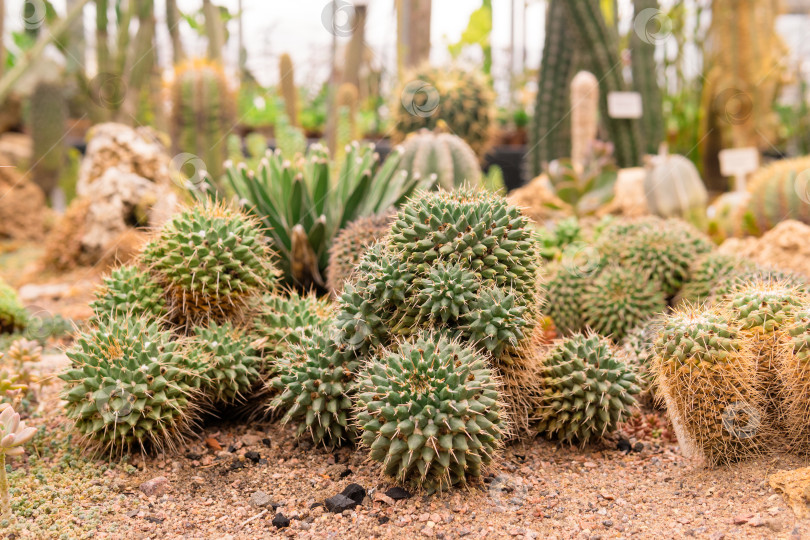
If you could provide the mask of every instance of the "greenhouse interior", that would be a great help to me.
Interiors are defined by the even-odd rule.
[[[297,0],[0,0],[0,537],[12,539],[491,539],[810,539],[810,0]]]

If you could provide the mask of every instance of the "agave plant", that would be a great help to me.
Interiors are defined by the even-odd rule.
[[[555,160],[549,164],[547,173],[550,181],[554,188],[556,196],[569,205],[571,211],[577,216],[590,215],[614,198],[614,187],[618,174],[618,170],[613,159],[613,144],[593,141],[581,167],[575,166],[572,160],[567,158]]]
[[[241,204],[264,223],[273,248],[280,257],[279,264],[288,283],[305,288],[314,286],[324,288],[329,248],[336,233],[347,224],[357,218],[382,212],[393,206],[399,206],[417,189],[429,189],[432,178],[424,180],[409,175],[407,171],[398,171],[403,150],[396,148],[382,164],[372,144],[365,145],[354,142],[347,147],[345,158],[339,166],[330,161],[326,147],[318,144],[312,146],[305,155],[296,155],[291,162],[279,152],[268,153],[256,171],[251,171],[243,164],[228,164],[227,177]]]

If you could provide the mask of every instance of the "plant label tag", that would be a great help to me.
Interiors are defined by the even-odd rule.
[[[636,119],[641,118],[643,113],[642,98],[640,93],[636,92],[609,92],[607,96],[608,113],[611,118],[620,119]]]
[[[753,147],[741,147],[721,150],[718,155],[720,164],[721,174],[725,176],[735,177],[735,191],[744,191],[746,187],[746,177],[759,168],[759,152],[757,148]]]

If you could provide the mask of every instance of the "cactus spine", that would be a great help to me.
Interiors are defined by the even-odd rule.
[[[645,143],[645,149],[648,154],[656,153],[664,135],[663,100],[661,90],[657,80],[658,67],[655,58],[656,43],[648,39],[642,39],[638,30],[630,32],[631,64],[634,88],[642,95],[643,114],[641,120],[641,127]],[[638,21],[641,12],[652,9],[657,12],[659,8],[659,0],[634,0],[634,20]],[[657,19],[651,18],[647,24],[655,24]]]
[[[599,82],[593,74],[586,71],[581,71],[574,76],[570,86],[571,90],[571,159],[576,170],[581,171],[592,142],[596,139],[598,127]]]
[[[297,93],[294,80],[294,68],[291,57],[287,53],[281,54],[279,65],[279,79],[280,93],[284,101],[286,114],[290,125],[297,126],[298,118],[298,112]]]

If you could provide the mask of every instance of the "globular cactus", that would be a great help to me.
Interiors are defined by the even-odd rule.
[[[288,122],[292,126],[298,126],[298,98],[294,75],[294,66],[291,58],[289,54],[285,53],[280,56],[279,63],[279,88],[281,96],[284,101],[285,110]]]
[[[665,218],[681,218],[702,229],[706,227],[707,221],[706,208],[708,201],[708,193],[705,187],[697,169],[690,160],[682,156],[663,153],[650,159],[647,168],[644,184],[644,190],[649,208],[652,213]]]
[[[543,313],[552,319],[557,330],[564,335],[582,330],[585,326],[583,310],[581,299],[591,279],[591,270],[582,270],[562,262],[555,262],[547,267],[547,277],[544,287],[544,298]]]
[[[355,439],[356,434],[352,419],[352,398],[356,389],[356,373],[359,367],[359,361],[349,346],[337,340],[332,325],[315,331],[311,338],[303,339],[300,344],[295,345],[276,362],[277,376],[269,383],[276,390],[281,392],[270,404],[270,409],[283,411],[282,423],[297,422],[298,437],[307,431],[316,444],[331,449]]]
[[[146,246],[143,255],[144,264],[155,275],[165,292],[170,320],[181,330],[187,332],[194,326],[212,321],[241,321],[253,300],[274,286],[277,274],[270,260],[271,254],[256,220],[222,204],[209,203],[189,208],[177,214],[166,224],[157,237]]]
[[[584,323],[588,327],[601,335],[609,337],[616,341],[621,341],[628,332],[643,322],[664,311],[667,304],[659,283],[655,280],[639,274],[637,269],[611,265],[604,269],[589,282],[579,300],[582,306]]]
[[[722,314],[711,308],[684,306],[664,319],[661,331],[655,345],[655,368],[657,385],[660,389],[683,451],[689,455],[703,458],[711,464],[722,464],[760,453],[767,442],[771,431],[771,421],[766,412],[766,399],[757,381],[757,358],[751,349],[750,341],[736,325],[728,322]]]
[[[392,105],[394,124],[392,141],[396,143],[403,141],[408,134],[415,132],[422,128],[433,129],[443,120],[449,130],[466,141],[480,159],[484,156],[492,140],[494,121],[494,94],[489,83],[479,71],[464,71],[456,68],[448,69],[425,67],[403,78],[403,85],[395,94],[396,102]]]
[[[507,432],[505,411],[500,401],[498,381],[484,356],[473,348],[431,333],[418,333],[413,339],[399,342],[394,349],[385,351],[366,365],[359,378],[357,394],[357,421],[363,442],[370,450],[370,459],[382,463],[384,473],[402,483],[432,492],[443,490],[482,475],[482,467],[491,463]]]
[[[424,179],[435,174],[437,179],[436,185],[442,189],[451,190],[458,187],[476,187],[480,185],[482,176],[481,169],[477,157],[471,147],[459,137],[450,133],[434,132],[424,129],[408,135],[403,144],[404,152],[400,167],[413,175],[417,174]]]
[[[196,420],[198,389],[202,383],[202,376],[186,358],[170,334],[144,318],[101,319],[97,326],[77,335],[74,346],[66,353],[71,362],[69,368],[58,376],[66,383],[61,397],[66,401],[67,416],[75,422],[75,429],[89,442],[115,454],[136,450],[172,448],[183,439]]]
[[[655,154],[664,136],[665,126],[663,108],[663,97],[657,78],[660,71],[655,58],[656,46],[655,33],[661,30],[656,28],[635,28],[636,24],[643,22],[650,26],[662,23],[658,18],[642,15],[645,11],[656,14],[660,12],[659,0],[634,0],[634,31],[629,31],[633,88],[641,94],[643,110],[641,120],[641,129],[644,139],[644,148],[647,154]]]
[[[201,159],[211,180],[217,184],[224,172],[223,164],[227,158],[227,135],[235,124],[231,95],[223,68],[219,64],[202,60],[186,61],[175,69],[175,78],[172,89],[173,108],[172,117],[172,139],[174,143],[174,152],[194,154]],[[205,171],[195,171],[200,175]]]
[[[539,419],[538,430],[550,438],[554,437],[565,442],[585,445],[592,439],[614,431],[620,422],[628,417],[630,409],[636,405],[635,395],[640,392],[634,370],[622,362],[620,354],[609,340],[598,335],[577,333],[569,337],[558,340],[544,358],[541,376],[544,392],[537,414]]]
[[[206,327],[194,327],[193,336],[184,343],[184,353],[202,376],[201,390],[216,405],[227,405],[242,401],[260,378],[259,370],[260,359],[252,345],[250,335],[228,323],[218,324],[212,323]]]
[[[329,264],[327,268],[327,287],[335,299],[340,296],[345,282],[350,279],[367,248],[372,244],[381,239],[387,234],[396,213],[392,210],[378,214],[358,218],[337,233],[329,249]]]
[[[689,276],[674,301],[675,305],[684,302],[692,304],[698,304],[709,301],[712,297],[718,282],[728,280],[730,276],[755,271],[758,266],[752,261],[744,258],[712,251],[704,254],[695,259],[689,267]]]
[[[166,307],[165,292],[163,288],[149,272],[134,265],[125,265],[114,270],[104,280],[103,284],[95,293],[95,299],[90,305],[93,310],[95,317],[120,317],[133,316],[138,317],[145,316],[156,320],[164,318],[168,313]]]
[[[12,333],[24,329],[28,323],[29,317],[25,309],[20,302],[18,297],[16,291],[0,279],[0,333]]]
[[[784,430],[790,448],[806,455],[810,450],[810,425],[807,421],[807,405],[810,401],[810,308],[806,303],[803,309],[794,314],[793,320],[785,329],[787,333],[777,350],[778,368],[781,387],[781,395]]]
[[[64,135],[66,127],[67,111],[63,85],[57,82],[42,81],[35,86],[30,102],[30,132],[33,143],[31,158],[32,168],[32,179],[43,191],[48,198],[58,185],[67,158],[67,150],[64,139]]]
[[[575,71],[575,56],[576,48],[571,45],[575,37],[575,30],[570,23],[567,16],[566,0],[549,0],[546,18],[545,39],[540,67],[534,114],[530,123],[529,136],[529,150],[527,156],[527,171],[530,178],[540,175],[551,161],[568,156],[571,148],[571,124],[567,118],[567,112],[571,110],[569,86]]]
[[[747,204],[740,210],[741,214],[738,218],[743,232],[754,235],[762,235],[782,221],[791,219],[810,224],[810,156],[779,161],[759,170],[750,177],[747,190],[750,194]]]
[[[655,346],[663,315],[662,315],[643,322],[628,332],[620,344],[620,351],[626,364],[635,370],[642,395],[652,397],[656,394],[654,366]]]
[[[598,128],[598,120],[599,82],[593,74],[586,71],[581,71],[573,77],[570,85],[571,97],[571,140],[572,144],[571,157],[575,169],[582,170],[587,155],[592,143],[596,139]]]

